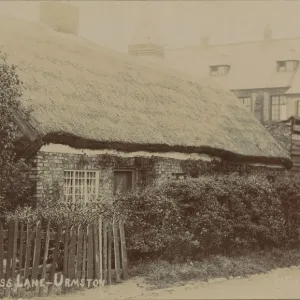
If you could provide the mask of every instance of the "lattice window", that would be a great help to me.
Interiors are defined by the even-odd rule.
[[[271,119],[274,121],[285,120],[287,112],[286,111],[287,107],[286,106],[286,97],[284,96],[272,96],[271,99]]]
[[[96,171],[70,170],[64,172],[64,193],[65,201],[69,204],[82,204],[80,203],[86,204],[96,200],[98,195],[99,181],[99,173]]]

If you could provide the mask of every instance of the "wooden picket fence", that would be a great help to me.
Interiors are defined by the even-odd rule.
[[[51,293],[53,287],[60,287],[64,292],[73,287],[97,287],[128,279],[128,268],[124,226],[123,222],[105,222],[100,218],[99,223],[85,226],[56,226],[54,230],[50,223],[44,224],[40,222],[33,224],[21,222],[17,220],[9,223],[5,228],[0,222],[0,297],[20,296],[24,290],[34,291],[40,296]]]

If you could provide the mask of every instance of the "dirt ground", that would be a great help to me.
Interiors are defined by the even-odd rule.
[[[102,299],[251,299],[300,299],[300,267],[277,269],[266,274],[254,275],[247,278],[235,278],[226,280],[221,278],[212,280],[208,282],[191,282],[181,286],[174,286],[171,288],[151,290],[149,286],[145,284],[142,278],[135,278],[119,284],[95,289],[91,289],[84,292],[79,292],[71,295],[42,298],[38,299],[60,300],[83,299],[95,300]]]

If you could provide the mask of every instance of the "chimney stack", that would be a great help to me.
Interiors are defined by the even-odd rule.
[[[40,22],[45,24],[49,26],[54,30],[59,32],[72,34],[74,35],[78,35],[79,21],[79,13],[77,7],[67,4],[62,3],[56,0],[46,1],[40,2]]]
[[[265,27],[263,34],[264,34],[264,40],[267,41],[271,40],[272,38],[272,30],[269,24]]]

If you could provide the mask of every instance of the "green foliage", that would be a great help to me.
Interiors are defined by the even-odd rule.
[[[114,204],[115,213],[119,212],[125,220],[129,252],[133,258],[146,257],[162,257],[169,260],[178,259],[195,258],[199,259],[204,256],[212,254],[224,254],[284,247],[290,244],[290,240],[286,236],[286,223],[283,212],[281,200],[274,184],[259,176],[240,176],[236,174],[232,174],[225,176],[216,174],[203,176],[196,179],[191,178],[183,180],[169,181],[158,187],[151,187],[117,198]]]
[[[61,194],[61,190],[58,183],[54,183],[51,187],[47,186],[44,187],[44,192],[37,205],[36,208],[29,206],[22,207],[20,206],[15,209],[15,211],[6,213],[6,221],[17,219],[24,222],[36,223],[38,220],[45,224],[49,221],[51,222],[51,228],[55,230],[58,225],[66,226],[79,225],[85,226],[88,224],[97,224],[101,215],[103,220],[111,220],[113,215],[112,205],[103,199],[98,199],[97,203],[92,203],[88,205],[84,205],[84,203],[73,205],[66,204]]]
[[[29,168],[24,160],[18,158],[13,144],[18,136],[19,132],[14,120],[12,110],[18,110],[20,106],[20,98],[22,94],[22,83],[17,75],[16,66],[8,64],[6,55],[0,51],[0,114],[1,118],[0,127],[0,207],[1,212],[15,209],[15,207],[22,203],[27,202],[31,196],[30,182],[25,173]],[[28,117],[28,112],[26,112],[26,117]]]
[[[149,188],[137,190],[133,193],[117,197],[114,203],[114,207],[115,217],[123,219],[125,223],[126,236],[128,237],[128,247],[131,257],[138,258],[140,254],[154,255],[158,253],[162,253],[168,249],[170,249],[170,246],[180,237],[181,218],[179,211],[175,202],[161,193],[158,187],[154,188],[148,187]]]
[[[282,204],[282,208],[284,216],[286,229],[286,233],[289,244],[293,246],[300,246],[300,178],[299,174],[294,176],[284,177],[278,179],[274,184],[277,194]]]

